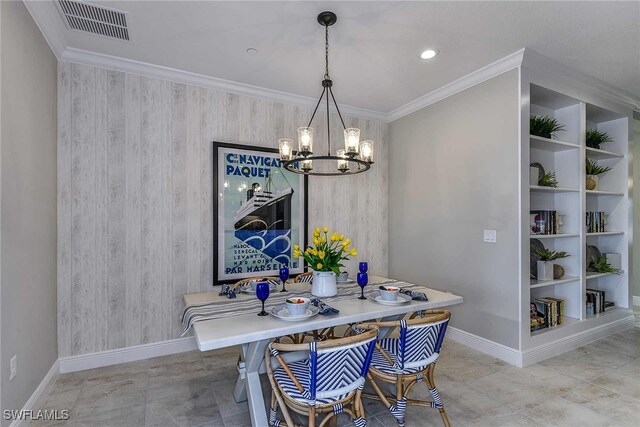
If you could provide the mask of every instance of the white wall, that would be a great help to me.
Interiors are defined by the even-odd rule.
[[[69,356],[177,338],[181,332],[178,320],[184,294],[212,290],[212,141],[217,141],[276,147],[278,137],[295,136],[295,128],[308,121],[312,111],[306,108],[84,65],[59,62],[59,138],[58,161],[59,211],[58,292],[60,357]],[[368,173],[351,177],[311,178],[309,186],[309,227],[328,225],[351,237],[360,253],[357,259],[368,260],[374,273],[387,274],[387,179],[386,154],[387,124],[379,121],[346,117],[347,124],[362,128],[362,134],[376,141],[376,162]],[[323,117],[316,122],[316,144],[325,145]],[[332,141],[340,141],[342,132],[335,116]],[[352,275],[357,270],[355,260],[349,264]]]
[[[519,316],[518,275],[518,133],[518,71],[513,70],[436,103],[389,124],[389,236],[389,272],[391,276],[464,296],[464,305],[452,307],[452,326],[513,348],[518,348]],[[497,244],[483,243],[483,229],[497,229]]]
[[[1,28],[1,185],[1,331],[2,409],[21,409],[57,358],[56,309],[56,60],[22,2],[0,2]],[[17,377],[9,382],[9,360],[14,354],[18,357]],[[2,426],[8,425],[3,416]]]

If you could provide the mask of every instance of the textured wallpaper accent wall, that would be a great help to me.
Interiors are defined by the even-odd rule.
[[[178,338],[182,294],[212,290],[212,141],[276,147],[278,137],[294,137],[296,128],[308,120],[311,109],[95,67],[64,62],[58,62],[58,320],[59,354],[63,357]],[[388,223],[387,124],[380,121],[345,117],[347,125],[361,128],[363,135],[376,141],[376,162],[370,172],[352,177],[310,178],[309,226],[326,225],[338,228],[353,239],[360,253],[358,260],[369,260],[373,274],[387,274],[387,227]],[[323,118],[315,123],[318,143],[325,139]],[[342,133],[335,118],[332,140],[342,142]],[[350,263],[349,270],[355,274],[356,260]]]

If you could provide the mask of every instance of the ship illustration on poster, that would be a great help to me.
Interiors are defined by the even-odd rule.
[[[286,265],[290,264],[292,217],[291,209],[292,205],[293,188],[289,187],[280,191],[272,191],[273,184],[270,177],[266,179],[264,188],[257,183],[253,183],[246,193],[246,199],[234,216],[234,223],[235,237],[277,262]]]

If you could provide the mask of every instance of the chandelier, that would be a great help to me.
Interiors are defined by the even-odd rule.
[[[279,153],[284,167],[289,171],[300,174],[329,176],[338,175],[354,175],[369,170],[373,162],[373,140],[360,141],[360,128],[347,128],[341,114],[332,90],[332,81],[329,75],[328,56],[329,47],[328,36],[329,27],[336,23],[337,17],[335,13],[326,11],[319,14],[317,18],[318,23],[325,27],[325,73],[322,82],[322,92],[307,126],[298,128],[297,132],[298,140],[298,150],[294,152],[294,143],[292,139],[286,138],[279,139]],[[313,142],[314,129],[310,126],[324,97],[326,99],[327,149],[327,155],[314,154]],[[331,150],[330,101],[330,96],[336,109],[344,130],[344,148],[337,149],[334,156]]]

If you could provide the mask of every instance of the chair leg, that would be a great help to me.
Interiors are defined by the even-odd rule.
[[[309,427],[315,427],[316,423],[316,410],[314,406],[311,406],[309,409]]]
[[[399,374],[396,379],[396,404],[394,408],[390,409],[392,413],[396,418],[398,422],[398,427],[404,427],[405,423],[406,399],[404,398],[402,377]]]
[[[437,389],[434,378],[435,374],[435,365],[433,365],[428,368],[426,378],[429,390],[432,396],[433,401],[432,406],[438,409],[441,417],[445,426],[445,427],[449,427],[451,426],[441,398]]]

